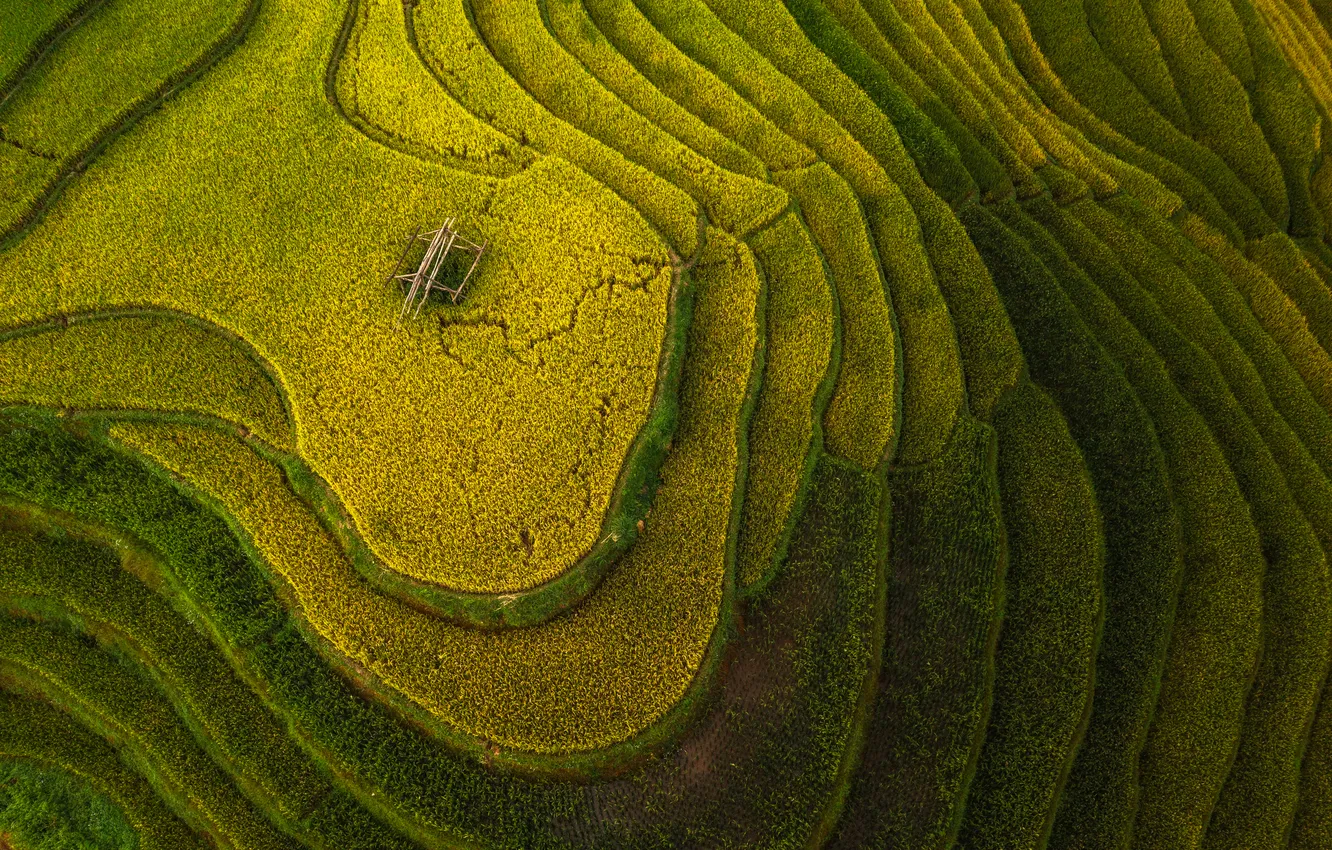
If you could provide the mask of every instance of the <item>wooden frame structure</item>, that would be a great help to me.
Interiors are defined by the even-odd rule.
[[[408,289],[398,316],[398,325],[410,311],[417,317],[433,291],[438,290],[451,296],[452,301],[456,304],[488,244],[488,239],[479,245],[462,236],[454,227],[457,217],[449,217],[439,229],[423,233],[418,229],[409,240],[388,282],[402,281]],[[474,258],[467,272],[456,287],[451,288],[439,279],[443,264],[450,251],[456,249],[474,254]],[[401,268],[412,248],[419,241],[425,242],[427,247],[417,268],[413,271],[401,272]]]

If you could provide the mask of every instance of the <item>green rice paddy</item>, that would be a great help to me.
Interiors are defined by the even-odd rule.
[[[1332,7],[1320,0],[144,0],[9,0],[0,7],[0,850],[544,848],[889,848],[893,850],[1318,850],[1332,846],[1332,108]],[[413,237],[449,222],[483,250],[457,299],[436,293],[401,316]]]

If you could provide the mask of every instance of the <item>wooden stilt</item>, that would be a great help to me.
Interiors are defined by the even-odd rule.
[[[401,280],[408,288],[397,318],[397,326],[410,313],[413,318],[419,317],[432,291],[439,290],[450,295],[453,303],[457,303],[467,283],[475,271],[488,244],[488,239],[479,245],[463,237],[454,227],[457,217],[448,217],[438,230],[422,233],[419,227],[409,242],[388,281]],[[456,249],[474,253],[474,258],[462,280],[454,287],[449,287],[439,278],[449,253]],[[403,273],[401,268],[417,238],[427,243],[423,256],[414,271]]]

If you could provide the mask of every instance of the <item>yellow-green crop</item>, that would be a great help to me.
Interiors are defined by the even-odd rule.
[[[697,273],[699,290],[675,446],[662,471],[664,483],[639,541],[600,587],[570,614],[534,628],[482,631],[442,621],[368,588],[305,505],[287,488],[279,471],[231,436],[187,426],[131,423],[115,427],[113,435],[186,478],[226,509],[291,593],[305,620],[335,653],[343,655],[459,733],[540,754],[589,750],[626,740],[658,720],[688,689],[712,640],[727,575],[740,420],[756,339],[757,270],[746,249],[714,230]]]
[[[822,437],[819,406],[828,402],[830,383],[840,362],[840,341],[836,336],[837,303],[819,252],[803,223],[795,214],[789,214],[750,240],[766,280],[763,377],[748,437],[749,458],[744,507],[738,541],[737,566],[739,581],[748,586],[761,578],[786,556],[786,539],[799,511]]]
[[[318,79],[341,20],[334,8],[265,6],[243,46],[208,75],[209,85],[189,89],[91,168],[67,193],[45,227],[0,260],[0,276],[21,283],[0,293],[0,323],[7,325],[125,304],[160,306],[198,315],[248,340],[273,366],[289,398],[300,452],[340,495],[371,548],[392,570],[459,590],[519,591],[564,572],[594,545],[626,451],[649,412],[664,332],[671,271],[665,247],[634,211],[569,164],[549,157],[507,181],[476,177],[403,156],[372,141],[348,124],[306,77]],[[465,233],[491,242],[463,305],[432,310],[395,330],[399,293],[383,281],[416,226],[436,224],[456,214]],[[271,108],[251,110],[258,93]]]
[[[485,123],[477,120],[442,89],[412,49],[405,26],[404,7],[389,0],[356,0],[357,17],[337,66],[336,91],[340,106],[373,137],[414,156],[441,160],[453,167],[504,175],[532,162],[534,153]]]
[[[162,313],[93,314],[23,329],[0,337],[0,401],[65,408],[122,409],[155,412],[202,413],[233,421],[278,448],[289,448],[293,432],[279,388],[243,342],[181,315]]]

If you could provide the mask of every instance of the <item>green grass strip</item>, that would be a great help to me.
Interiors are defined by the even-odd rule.
[[[519,775],[493,772],[421,735],[372,702],[322,662],[292,622],[274,629],[265,613],[271,589],[248,582],[245,552],[217,518],[195,506],[142,467],[88,440],[52,429],[52,421],[30,416],[2,435],[8,487],[15,486],[101,516],[111,507],[121,520],[160,543],[183,533],[194,545],[174,551],[161,577],[175,594],[183,577],[196,592],[179,598],[220,641],[234,664],[254,681],[302,744],[331,766],[362,803],[427,847],[451,847],[469,837],[494,845],[533,848],[605,845],[578,836],[595,836],[606,826],[639,833],[622,846],[661,846],[655,822],[632,824],[614,814],[618,807],[600,807],[578,785],[526,780]],[[823,462],[805,516],[795,535],[789,565],[761,594],[746,619],[743,656],[760,665],[774,662],[774,646],[786,648],[803,685],[793,699],[789,676],[748,676],[739,662],[722,676],[728,696],[692,734],[695,741],[624,776],[632,785],[658,787],[656,811],[684,817],[711,801],[717,787],[745,791],[734,800],[757,806],[752,817],[735,819],[736,806],[724,802],[715,809],[714,827],[733,831],[755,823],[806,830],[826,798],[851,734],[851,721],[873,652],[873,610],[883,599],[877,484],[844,464]],[[719,746],[727,753],[757,755],[769,765],[764,770],[743,768],[737,776],[772,777],[779,768],[785,777],[767,786],[744,786],[731,774],[714,783],[695,784],[698,754]],[[744,716],[747,706],[754,720],[740,723],[743,734],[718,736],[717,729]],[[697,796],[692,807],[668,805],[688,789]],[[217,619],[220,599],[233,598],[230,618]],[[776,716],[767,706],[794,706],[794,713]],[[719,771],[737,758],[708,760]],[[769,724],[776,718],[784,727],[780,735]],[[258,639],[236,641],[242,633]],[[779,844],[793,839],[777,833]]]
[[[846,805],[829,847],[900,846],[946,846],[956,834],[966,794],[974,772],[990,708],[994,645],[997,637],[1006,555],[995,468],[994,431],[970,417],[962,417],[945,453],[927,465],[893,468],[889,474],[892,508],[890,583],[884,655],[859,766],[852,778]]]
[[[1102,616],[1101,579],[1105,550],[1100,516],[1082,456],[1057,408],[1045,393],[1027,381],[1003,399],[992,422],[997,436],[997,478],[1009,561],[1004,583],[1003,619],[995,655],[994,696],[988,724],[957,840],[958,848],[1020,850],[1045,846],[1057,799],[1090,712],[1096,647]]]
[[[791,213],[749,240],[766,279],[765,364],[761,386],[749,430],[749,458],[742,519],[737,544],[737,579],[743,587],[753,585],[785,559],[794,525],[803,510],[811,475],[823,442],[821,416],[830,400],[841,357],[838,304],[820,253],[802,221],[795,213]]]
[[[138,463],[92,440],[62,431],[50,420],[29,416],[17,423],[7,420],[0,437],[4,490],[129,532],[154,548],[163,568],[155,577],[178,605],[186,607],[285,722],[297,739],[348,784],[361,803],[426,846],[451,846],[462,835],[481,833],[497,841],[527,847],[551,846],[542,813],[543,799],[566,811],[573,797],[566,790],[543,783],[540,787],[488,774],[477,761],[455,754],[402,724],[396,716],[359,695],[354,686],[322,660],[282,610],[275,593],[223,520],[190,500]],[[495,810],[483,811],[465,800],[495,800]]]
[[[1150,726],[1160,674],[1166,656],[1182,565],[1179,521],[1171,501],[1164,458],[1149,417],[1123,373],[1089,331],[1051,273],[1025,242],[985,210],[970,207],[961,214],[991,270],[1028,359],[1033,380],[1055,398],[1085,459],[1105,524],[1106,562],[1103,579],[1105,620],[1096,662],[1094,699],[1088,727],[1059,802],[1052,834],[1056,846],[1076,841],[1087,847],[1120,847],[1127,839],[1136,808],[1138,754]]]
[[[4,690],[0,692],[0,714],[7,722],[0,727],[0,752],[5,758],[60,771],[95,789],[118,807],[132,828],[137,850],[176,850],[180,848],[204,848],[207,843],[175,815],[145,778],[126,764],[116,748],[47,703]]]
[[[637,544],[588,598],[567,615],[530,629],[479,630],[440,620],[368,588],[310,511],[287,488],[278,469],[226,434],[139,425],[116,428],[116,436],[186,479],[222,507],[293,596],[320,642],[385,685],[376,690],[402,697],[427,729],[478,755],[491,743],[543,764],[606,748],[630,740],[655,724],[692,691],[698,670],[714,662],[716,622],[724,616],[735,531],[731,518],[740,501],[746,423],[758,336],[760,281],[747,249],[714,229],[704,261],[695,269],[698,298],[682,389],[681,422],[661,475],[664,481]]]

